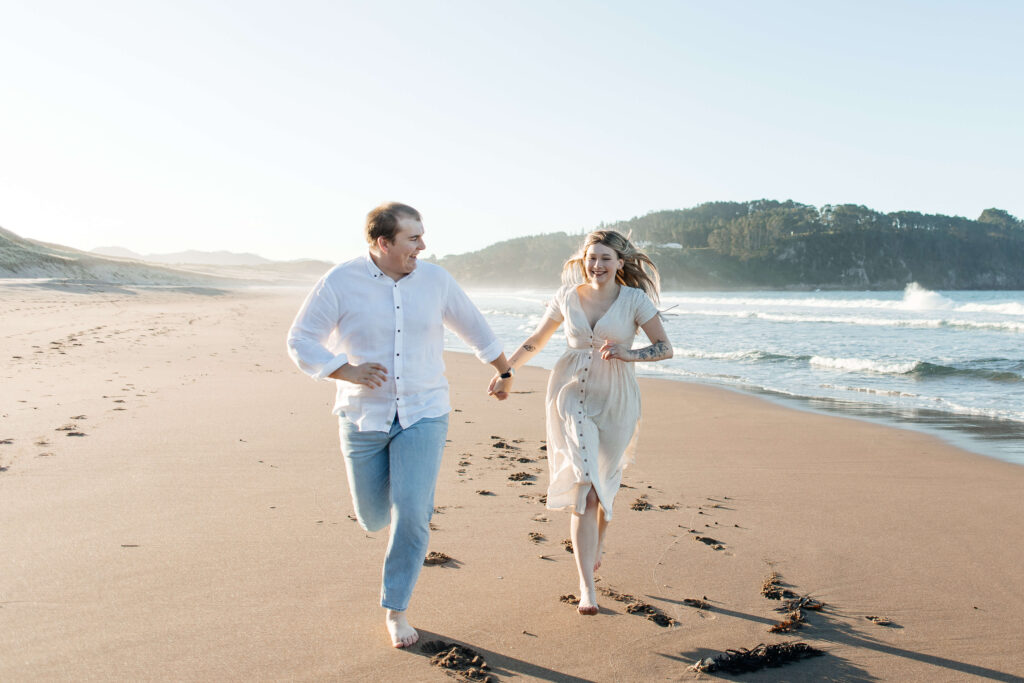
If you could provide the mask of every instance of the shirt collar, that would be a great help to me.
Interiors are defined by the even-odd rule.
[[[390,277],[385,274],[376,264],[373,260],[369,252],[365,255],[368,274],[375,279],[384,279],[391,281]],[[411,276],[415,275],[417,270],[419,269],[417,263],[417,268],[400,280],[408,280]]]
[[[369,252],[366,255],[366,260],[367,270],[370,276],[376,279],[385,278],[388,276],[375,264]]]

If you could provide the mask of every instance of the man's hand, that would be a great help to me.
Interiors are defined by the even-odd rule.
[[[500,401],[508,398],[510,388],[514,378],[503,379],[496,373],[490,382],[488,389],[488,395],[493,396]]]
[[[358,365],[346,363],[329,376],[333,378],[373,388],[378,388],[383,385],[387,378],[387,370],[383,365],[376,363],[366,363]]]

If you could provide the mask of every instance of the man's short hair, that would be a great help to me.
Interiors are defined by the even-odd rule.
[[[389,202],[376,207],[368,213],[366,223],[366,239],[371,247],[376,245],[378,237],[384,237],[388,242],[393,242],[398,228],[398,221],[400,217],[410,217],[418,221],[422,220],[419,211],[407,205],[395,202]]]

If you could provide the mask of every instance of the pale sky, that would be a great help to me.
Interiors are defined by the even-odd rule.
[[[658,210],[723,200],[790,199],[815,205],[856,202],[885,212],[903,209],[975,217],[991,206],[1024,218],[1024,3],[1014,0],[853,2],[489,0],[328,1],[204,0],[0,0],[0,226],[26,237],[78,247],[121,246],[143,253],[190,249],[245,251],[276,259],[310,258],[337,261],[365,251],[361,228],[368,209],[388,199],[409,203],[423,212],[428,252],[439,255],[475,250],[501,239],[560,230],[576,231]]]

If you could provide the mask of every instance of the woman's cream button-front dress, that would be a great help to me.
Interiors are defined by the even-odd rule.
[[[548,383],[546,404],[549,481],[546,506],[550,509],[569,509],[579,514],[584,513],[589,486],[593,486],[608,520],[612,518],[613,503],[622,480],[622,469],[632,461],[630,448],[640,416],[641,404],[633,363],[616,360],[602,360],[599,350],[606,340],[631,347],[639,327],[657,315],[657,308],[642,290],[621,285],[618,297],[591,329],[575,286],[562,287],[547,307],[546,317],[563,322],[568,348],[553,368]]]

